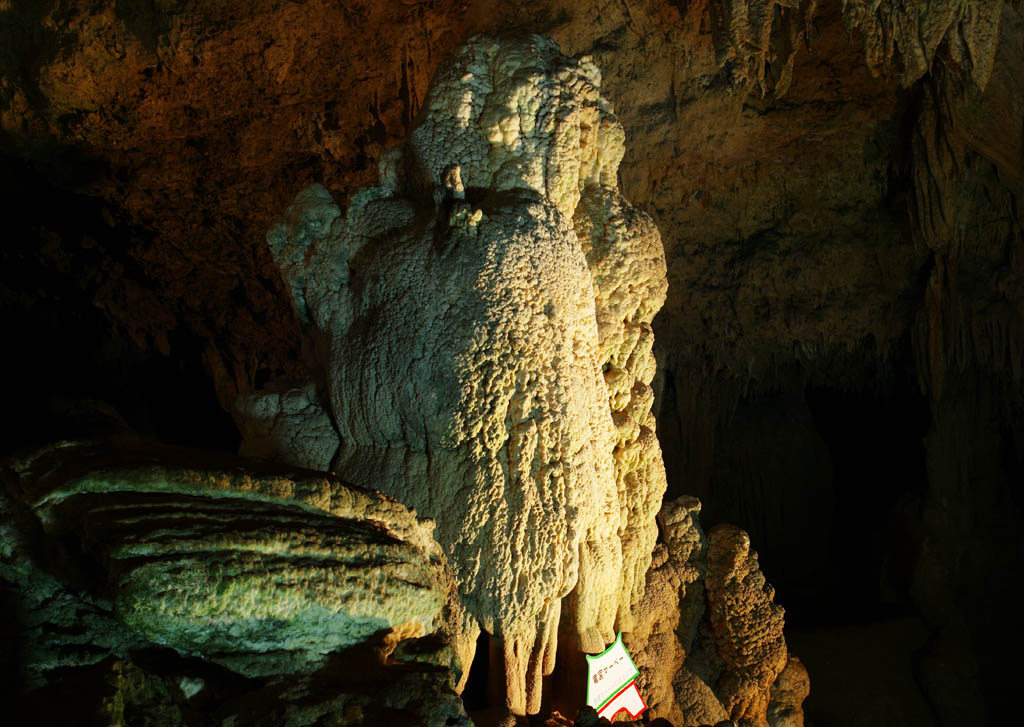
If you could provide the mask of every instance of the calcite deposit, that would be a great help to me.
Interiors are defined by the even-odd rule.
[[[794,63],[797,52],[809,39],[814,12],[820,0],[723,0],[710,5],[709,10],[717,62],[722,65],[733,61],[735,80],[749,85],[763,96],[770,93],[776,96],[783,96],[792,82]]]
[[[641,596],[656,532],[654,520],[666,484],[651,411],[654,372],[652,318],[664,301],[667,286],[660,237],[650,218],[619,195],[616,172],[624,151],[624,133],[600,90],[600,73],[590,58],[569,59],[549,40],[534,35],[521,41],[475,38],[441,66],[424,102],[423,118],[404,145],[389,152],[381,163],[380,185],[356,192],[344,214],[322,186],[305,189],[267,235],[324,378],[322,388],[301,398],[301,410],[284,407],[298,395],[259,394],[240,399],[235,414],[248,434],[242,449],[310,467],[324,467],[326,453],[337,446],[331,467],[347,479],[373,484],[438,522],[437,535],[453,566],[463,603],[476,622],[503,643],[508,707],[516,714],[539,711],[542,677],[554,668],[556,640],[563,612],[582,651],[597,652],[632,623],[632,608]],[[337,445],[321,424],[329,417],[337,431]],[[317,446],[299,451],[307,428]]]
[[[720,525],[705,534],[699,519],[701,504],[696,498],[686,496],[665,502],[657,518],[661,534],[647,578],[647,587],[636,629],[627,637],[641,675],[638,681],[647,697],[651,716],[665,718],[675,725],[717,724],[728,719],[744,727],[803,727],[802,704],[809,691],[808,675],[799,659],[789,655],[783,634],[783,609],[774,602],[774,590],[767,582],[746,533],[734,526]]]
[[[799,658],[791,654],[784,669],[777,676],[770,689],[768,709],[766,715],[769,727],[804,727],[805,722],[802,706],[810,691],[810,682],[807,670]]]
[[[843,19],[848,29],[861,35],[865,61],[872,72],[892,74],[908,86],[932,69],[941,47],[949,59],[983,88],[991,74],[1004,0],[980,3],[969,0],[939,0],[925,3],[869,0],[841,0]],[[736,77],[764,95],[768,93],[783,97],[792,82],[795,58],[801,47],[813,44],[813,19],[821,0],[720,0],[710,4],[710,20],[719,64],[734,62]]]
[[[730,717],[747,724],[764,727],[769,698],[769,688],[786,665],[788,655],[783,635],[783,609],[774,603],[774,590],[766,581],[758,566],[756,554],[751,551],[749,535],[734,526],[720,524],[709,533],[707,558],[708,568],[706,582],[709,623],[714,634],[717,655],[722,661],[722,671],[715,684],[715,689]]]
[[[943,45],[950,61],[958,66],[982,88],[991,75],[1004,1],[974,2],[970,0],[939,0],[922,4],[911,2],[873,2],[869,0],[843,0],[844,19],[848,27],[862,34],[867,64],[876,72],[891,72],[898,76],[903,84],[909,85],[931,69],[939,52],[939,46]]]
[[[246,724],[306,724],[310,718],[356,710],[370,718],[380,709],[451,716],[460,724],[461,705],[454,691],[462,667],[450,642],[459,612],[452,579],[428,521],[419,520],[409,509],[377,491],[349,486],[329,476],[139,442],[115,442],[61,442],[5,463],[0,508],[4,546],[0,554],[0,573],[25,620],[22,683],[13,687],[41,705],[50,693],[98,678],[106,686],[80,687],[82,700],[110,698],[103,707],[81,707],[115,723],[183,724],[182,705],[204,691],[209,680],[223,696],[239,689],[258,705],[263,684],[279,698],[263,716],[234,717]],[[203,709],[228,719],[232,710],[252,708],[223,697]],[[387,662],[427,662],[388,673]],[[364,672],[362,680],[348,680],[338,666]]]

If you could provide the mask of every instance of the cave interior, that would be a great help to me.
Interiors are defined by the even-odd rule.
[[[373,181],[383,151],[399,143],[423,114],[421,104],[437,65],[474,33],[545,33],[569,56],[592,55],[627,137],[618,183],[660,228],[667,263],[668,301],[655,319],[655,413],[668,484],[664,499],[698,496],[705,530],[726,522],[745,530],[785,615],[787,642],[809,670],[811,691],[803,706],[806,725],[968,725],[1013,719],[1017,673],[1005,663],[1021,651],[1016,586],[1024,564],[1024,216],[1024,4],[1001,0],[984,12],[957,0],[873,4],[856,0],[629,0],[383,3],[324,0],[203,3],[0,0],[0,196],[5,202],[0,284],[8,422],[1,452],[6,458],[56,441],[99,438],[124,432],[190,450],[234,455],[243,441],[230,402],[300,369],[309,355],[283,280],[263,242],[271,222],[301,189],[318,181],[344,206],[355,190]],[[3,687],[44,723],[94,704],[107,687],[72,673],[27,696],[19,677],[27,614],[3,582]],[[219,686],[192,704],[189,720],[252,691],[252,678],[160,648],[139,657],[155,670],[193,667]],[[471,717],[493,706],[487,633],[481,631],[462,698]],[[919,22],[921,48],[904,48],[901,27]]]

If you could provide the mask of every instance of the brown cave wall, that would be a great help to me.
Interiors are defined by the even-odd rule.
[[[1014,609],[1005,575],[1021,568],[1022,372],[1021,194],[1024,183],[1024,6],[1003,3],[999,42],[984,91],[977,85],[986,63],[961,59],[952,40],[936,39],[925,73],[904,59],[879,56],[870,26],[852,28],[842,0],[785,3],[700,0],[374,3],[319,0],[93,2],[0,0],[0,181],[6,208],[0,296],[5,309],[3,337],[18,354],[4,357],[5,381],[14,382],[7,449],[75,432],[123,426],[175,443],[232,451],[239,438],[224,410],[235,395],[302,369],[298,325],[263,237],[272,218],[309,182],[323,182],[340,201],[373,178],[380,153],[407,134],[437,63],[473,32],[545,32],[568,54],[591,53],[628,137],[620,178],[624,194],[655,217],[665,243],[671,290],[656,322],[660,436],[672,493],[702,497],[707,526],[726,520],[748,529],[793,624],[909,613],[929,639],[914,676],[937,724],[970,724],[983,700],[998,715],[1010,682],[997,657]],[[731,19],[747,5],[774,18],[761,36]]]
[[[116,253],[138,265],[133,286],[115,275],[100,275],[92,301],[130,334],[159,351],[172,329],[182,324],[208,342],[205,357],[223,401],[250,387],[262,369],[275,376],[294,367],[298,337],[281,283],[261,239],[271,220],[306,183],[320,181],[341,199],[374,177],[378,154],[405,134],[438,62],[471,32],[548,32],[568,54],[592,53],[629,136],[622,185],[660,223],[669,253],[672,291],[658,340],[663,349],[685,359],[708,354],[713,362],[756,374],[777,360],[793,361],[795,346],[857,345],[871,333],[882,351],[904,328],[908,311],[895,307],[901,293],[912,292],[923,258],[900,232],[904,207],[887,204],[889,170],[904,94],[895,82],[872,78],[832,3],[819,8],[809,32],[814,52],[797,52],[792,84],[781,101],[763,97],[745,81],[745,66],[733,58],[719,65],[716,44],[727,42],[705,3],[372,3],[266,1],[255,3],[9,3],[3,12],[6,54],[0,100],[5,152],[28,161],[48,180],[105,204],[119,224],[143,233]]]

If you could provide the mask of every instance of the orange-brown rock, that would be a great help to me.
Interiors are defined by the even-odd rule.
[[[708,613],[717,653],[725,667],[714,688],[730,718],[744,726],[765,727],[771,686],[786,665],[788,655],[783,635],[783,609],[774,603],[774,590],[766,581],[758,566],[757,555],[751,550],[749,536],[735,526],[721,525],[712,529],[708,536],[707,572],[706,581]]]
[[[1001,663],[1015,602],[1010,591],[1023,564],[1019,484],[1024,451],[1024,266],[1021,200],[1024,196],[1024,25],[1021,1],[913,0],[629,0],[417,1],[165,0],[0,0],[0,188],[5,204],[0,286],[5,357],[11,447],[52,438],[54,428],[96,428],[97,422],[48,397],[108,399],[134,428],[212,448],[232,449],[240,437],[223,411],[235,397],[305,369],[315,353],[301,348],[300,326],[262,236],[270,221],[308,182],[322,181],[343,208],[353,190],[371,181],[383,151],[412,129],[435,67],[472,33],[539,32],[553,37],[567,55],[591,53],[628,139],[619,179],[623,195],[649,212],[663,234],[670,286],[665,308],[654,322],[660,373],[652,382],[671,495],[699,494],[713,520],[722,504],[792,534],[807,520],[825,529],[840,508],[812,506],[815,477],[781,497],[771,478],[722,482],[731,452],[754,451],[780,462],[813,453],[815,474],[830,468],[826,444],[767,446],[761,433],[786,417],[746,417],[778,393],[802,406],[805,389],[838,391],[850,401],[895,386],[923,423],[897,445],[923,474],[899,498],[883,489],[879,504],[909,514],[901,607],[915,610],[934,634],[919,683],[937,718],[951,725],[1013,712],[1013,680]],[[287,420],[253,432],[254,441],[288,437]],[[303,407],[309,398],[300,387],[281,396]],[[325,455],[327,441],[291,443]],[[733,471],[757,471],[753,458]],[[896,472],[880,457],[877,472]]]
[[[783,610],[773,602],[774,592],[765,579],[746,533],[734,526],[718,525],[706,537],[699,522],[700,502],[694,498],[685,497],[665,502],[659,516],[661,541],[656,548],[635,630],[627,638],[639,670],[638,685],[648,703],[651,717],[662,717],[681,727],[714,724],[730,719],[744,727],[803,725],[802,703],[807,694],[808,676],[799,659],[788,657],[783,631]]]
[[[885,122],[899,112],[892,83],[872,77],[836,8],[765,0],[617,3],[582,0],[572,3],[331,3],[326,0],[123,5],[62,0],[51,7],[6,3],[0,21],[0,120],[6,152],[28,161],[43,178],[102,204],[108,224],[135,231],[127,244],[116,248],[92,239],[115,264],[102,266],[74,251],[75,264],[90,266],[85,295],[142,348],[168,353],[177,327],[200,338],[203,364],[213,377],[224,406],[257,381],[298,372],[299,330],[262,237],[273,216],[306,184],[319,180],[340,200],[373,179],[381,153],[408,133],[438,62],[473,32],[529,30],[551,34],[567,55],[592,54],[629,139],[620,179],[626,196],[651,213],[665,234],[673,288],[660,324],[677,366],[706,357],[732,372],[756,375],[779,362],[855,347],[869,334],[883,352],[907,323],[898,302],[924,261],[876,209],[887,193],[886,157],[893,142]],[[760,87],[792,65],[784,103]],[[61,182],[66,159],[95,160],[86,172]],[[879,151],[853,157],[845,152],[855,146]]]
[[[698,519],[701,504],[695,498],[684,498],[664,503],[658,516],[661,541],[656,545],[646,580],[646,588],[633,631],[627,634],[626,640],[640,672],[637,683],[653,717],[663,717],[678,725],[698,724],[707,720],[698,718],[692,705],[704,691],[696,684],[683,688],[681,701],[675,682],[682,669],[697,625],[705,612],[703,578],[706,541]],[[710,697],[709,709],[715,716],[726,717],[710,690],[705,690]]]
[[[803,664],[796,656],[790,655],[785,667],[780,673],[771,687],[767,718],[769,727],[804,727],[804,717],[802,706],[811,689],[809,676]]]

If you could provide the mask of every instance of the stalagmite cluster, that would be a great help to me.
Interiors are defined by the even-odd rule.
[[[235,414],[248,436],[244,450],[320,468],[335,443],[319,423],[330,417],[338,436],[332,468],[348,479],[376,487],[437,521],[437,535],[454,568],[463,603],[477,623],[503,643],[508,707],[519,714],[540,708],[541,677],[554,667],[556,637],[563,611],[580,649],[594,653],[631,625],[631,607],[642,595],[665,478],[651,412],[653,363],[651,321],[667,293],[661,238],[649,217],[618,194],[617,173],[625,138],[608,102],[600,94],[600,72],[588,58],[568,59],[551,40],[535,36],[517,42],[475,38],[439,68],[419,121],[404,145],[388,153],[380,165],[380,185],[357,192],[344,215],[322,187],[306,189],[267,236],[310,339],[320,386],[291,410],[284,407],[301,395],[258,394],[239,401]],[[295,446],[307,428],[322,445],[307,453]]]
[[[730,720],[744,727],[803,727],[802,704],[808,692],[807,673],[798,658],[789,656],[783,633],[783,609],[774,602],[774,589],[767,583],[746,533],[734,526],[720,525],[705,534],[699,520],[701,505],[697,499],[685,496],[664,503],[658,517],[662,538],[656,547],[636,628],[627,638],[640,672],[639,682],[648,698],[652,717],[662,717],[677,725],[701,725]]]
[[[706,582],[709,623],[714,634],[717,654],[722,661],[722,670],[716,681],[716,691],[730,717],[754,725],[765,725],[770,686],[785,667],[788,655],[783,635],[783,609],[774,603],[774,590],[766,581],[758,566],[756,554],[752,552],[748,535],[735,526],[719,525],[709,533],[707,557],[708,568]]]

